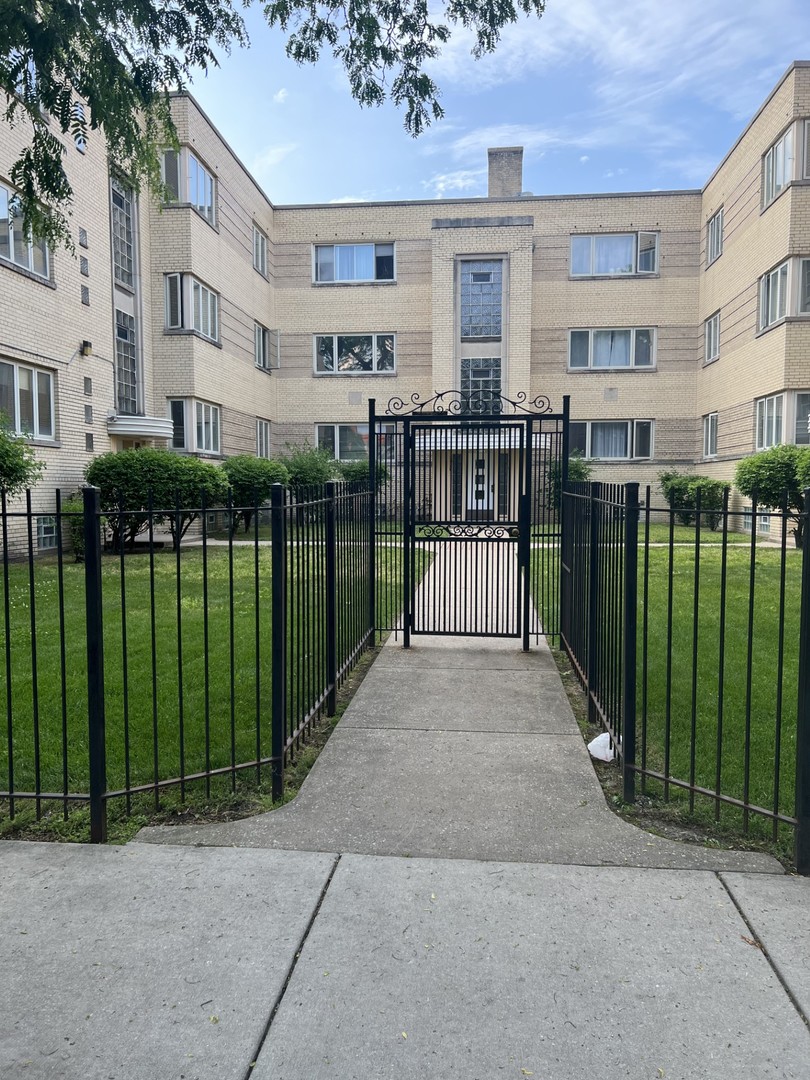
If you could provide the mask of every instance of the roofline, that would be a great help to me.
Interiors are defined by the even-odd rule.
[[[719,172],[726,163],[775,96],[785,82],[797,69],[810,68],[810,61],[796,61],[792,62],[754,115],[750,120],[721,161],[716,167],[704,185],[702,191],[704,193]]]
[[[498,203],[525,204],[533,202],[627,198],[689,197],[702,195],[702,189],[682,189],[632,192],[594,193],[581,193],[546,195],[525,195],[505,197],[474,196],[463,198],[419,200],[404,200],[340,202],[296,204],[273,204],[276,211],[295,210],[331,209],[365,207],[429,206],[434,207],[469,204],[491,205]]]
[[[272,210],[276,209],[272,201],[252,174],[244,164],[239,156],[233,149],[228,141],[219,130],[191,92],[185,90],[169,91],[169,98],[186,98],[191,102],[204,120],[221,141],[234,160]]]

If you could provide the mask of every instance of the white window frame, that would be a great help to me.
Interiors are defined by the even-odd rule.
[[[265,459],[269,459],[271,455],[270,448],[270,438],[271,426],[270,421],[261,418],[257,418],[256,422],[257,442],[257,457]]]
[[[755,448],[758,452],[784,443],[785,421],[785,393],[779,393],[755,400]],[[770,424],[771,432],[767,431]]]
[[[757,513],[757,533],[770,534],[771,518],[770,513],[764,513],[758,510]],[[749,533],[752,531],[753,521],[753,516],[752,507],[748,506],[743,509],[742,516],[742,531]]]
[[[58,546],[58,534],[56,517],[53,515],[39,515],[37,518],[37,546],[39,550],[55,550]]]
[[[590,460],[599,461],[629,461],[633,460],[644,461],[653,460],[655,451],[654,445],[655,427],[655,419],[631,419],[627,420],[601,420],[571,421],[571,424],[584,424],[586,428],[586,450],[585,457]],[[618,457],[592,457],[592,428],[593,424],[623,424],[627,426],[627,444],[630,450],[629,454]],[[637,441],[637,428],[641,425],[649,425],[649,434],[650,450],[649,454],[639,455],[635,453]]]
[[[778,140],[771,145],[763,157],[762,172],[762,209],[766,208],[788,187],[795,177],[795,125],[791,124]]]
[[[716,411],[703,416],[703,459],[715,458],[717,454],[718,413]]]
[[[19,435],[38,440],[54,441],[56,437],[56,419],[54,399],[55,381],[55,371],[23,365],[6,358],[1,358],[0,363],[12,369],[13,403],[15,415],[6,417],[11,430]],[[23,429],[21,422],[20,391],[20,372],[23,370],[30,373],[32,382],[33,408],[33,426],[31,430]],[[43,431],[40,426],[39,408],[40,392],[40,379],[47,379],[50,425],[50,431]]]
[[[366,449],[366,461],[368,456],[368,440],[369,436],[367,423],[320,423],[315,425],[315,443],[318,448],[323,448],[321,442],[320,431],[332,428],[333,432],[335,455],[335,461],[353,461],[362,460],[361,458],[353,457],[341,458],[340,453],[340,428],[346,428],[353,429],[354,433],[364,441]]]
[[[708,364],[718,359],[720,354],[720,311],[718,311],[705,320],[704,327],[704,363]]]
[[[255,366],[261,370],[270,371],[269,352],[269,330],[260,323],[254,322],[254,358]]]
[[[798,261],[798,273],[796,295],[796,304],[797,314],[803,316],[810,315],[810,258],[800,258]],[[807,287],[805,291],[805,275],[807,279]]]
[[[396,244],[392,240],[383,242],[341,243],[323,245],[313,245],[312,254],[312,283],[328,285],[336,284],[387,283],[395,283],[397,272],[397,259]],[[374,276],[369,278],[351,277],[338,278],[336,269],[337,261],[334,254],[334,250],[340,248],[360,248],[371,246],[374,250],[373,254]],[[392,277],[377,277],[376,273],[377,257],[377,248],[390,246],[392,250]],[[333,265],[335,269],[335,276],[330,279],[321,279],[318,275],[318,251],[333,248]]]
[[[582,327],[569,329],[568,354],[568,368],[569,372],[591,371],[606,372],[629,371],[633,370],[646,371],[656,370],[657,362],[657,336],[655,327],[604,327],[586,328]],[[604,332],[629,332],[631,336],[630,358],[632,363],[626,365],[604,366],[594,364],[594,350],[595,334]],[[588,365],[572,365],[572,358],[573,336],[576,333],[588,333]],[[637,346],[637,335],[643,332],[650,334],[650,364],[636,364]]]
[[[135,292],[136,268],[135,209],[134,190],[113,174],[110,179],[112,254],[114,284],[130,292]],[[123,208],[116,205],[115,198],[116,194],[124,203]],[[116,225],[117,220],[121,222],[123,237],[119,235]],[[126,260],[129,264],[128,269],[124,265]],[[115,257],[120,252],[120,258]]]
[[[397,342],[395,332],[363,333],[317,334],[313,335],[313,370],[315,375],[319,377],[337,377],[342,378],[395,375],[397,368]],[[368,371],[349,371],[320,369],[318,365],[319,353],[318,339],[332,338],[332,354],[335,361],[338,356],[338,338],[355,337],[371,339],[372,368]],[[379,338],[391,338],[393,342],[393,368],[387,369],[381,369],[377,368],[378,356],[378,342]]]
[[[805,446],[810,445],[810,417],[808,420],[807,431],[802,433],[805,437],[804,441],[799,442],[798,419],[798,396],[805,396],[810,397],[810,390],[797,390],[791,394],[790,407],[791,407],[790,428],[793,434],[793,441],[796,445]]]
[[[570,276],[574,278],[648,276],[657,274],[659,270],[660,248],[660,233],[652,230],[642,230],[635,232],[609,232],[590,234],[583,234],[577,233],[571,234],[569,247],[570,269]],[[596,259],[596,244],[601,238],[634,236],[634,252],[632,269],[625,271],[618,271],[610,273],[599,273],[595,271]],[[574,267],[573,247],[576,240],[590,239],[590,248],[589,269],[585,272],[575,272]],[[655,241],[654,249],[655,253],[653,269],[639,269],[642,238],[653,237]]]
[[[194,398],[194,442],[195,450],[199,453],[217,455],[221,454],[221,411],[220,406]],[[206,445],[205,431],[210,431],[211,437]],[[203,437],[200,440],[199,433],[202,425]]]
[[[254,223],[253,228],[253,266],[263,277],[267,278],[268,274],[267,263],[267,255],[268,241],[266,234]]]
[[[215,343],[219,343],[219,315],[220,295],[193,275],[185,273],[171,273],[164,276],[164,305],[166,330],[177,330],[194,331],[202,337]],[[172,302],[177,298],[177,318],[173,321],[171,315]]]
[[[721,207],[709,220],[707,224],[706,257],[706,263],[707,267],[711,265],[722,255],[723,247],[724,209]]]
[[[761,277],[759,281],[759,313],[758,324],[760,330],[764,330],[785,319],[789,310],[790,260],[785,260]]]
[[[26,240],[23,231],[22,218],[15,226],[14,203],[17,194],[14,189],[0,183],[0,200],[5,201],[8,218],[8,255],[0,256],[3,265],[10,266],[22,269],[42,280],[50,280],[51,274],[51,255],[49,246],[43,239],[35,243],[29,235]],[[35,268],[34,253],[35,246],[41,253],[45,268],[43,272]],[[16,257],[16,252],[19,232],[21,241],[20,245],[26,254],[26,262],[21,262]]]
[[[164,185],[169,186],[167,179],[166,159],[169,154],[177,154],[177,198],[168,200],[169,205],[178,204],[191,206],[212,228],[216,228],[218,216],[217,211],[218,182],[215,174],[204,164],[196,153],[186,146],[181,146],[178,152],[170,148],[163,151],[161,158],[161,175]],[[203,199],[199,199],[199,188],[202,176]],[[192,177],[192,166],[196,167],[194,171],[196,175]]]

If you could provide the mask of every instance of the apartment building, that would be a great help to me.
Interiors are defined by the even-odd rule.
[[[555,408],[571,395],[572,444],[593,462],[594,477],[654,484],[662,468],[692,469],[730,481],[739,458],[779,442],[810,443],[810,65],[797,61],[789,69],[702,190],[575,196],[535,196],[523,191],[521,147],[489,150],[489,196],[476,199],[292,206],[273,205],[189,94],[172,99],[181,149],[163,154],[163,175],[170,199],[164,206],[117,174],[96,144],[66,146],[67,170],[76,195],[72,220],[76,255],[28,242],[15,227],[9,172],[25,133],[4,128],[0,142],[0,274],[5,302],[0,320],[0,406],[18,431],[28,433],[48,468],[34,495],[46,523],[55,488],[76,489],[92,456],[110,449],[157,444],[217,461],[236,453],[276,454],[291,442],[321,445],[343,460],[366,454],[368,403],[458,389],[547,396]]]

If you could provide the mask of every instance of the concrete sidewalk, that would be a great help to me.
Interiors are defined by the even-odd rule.
[[[499,1076],[543,1080],[749,1080],[810,1077],[810,880],[793,878],[768,856],[721,851],[660,840],[618,819],[608,810],[551,657],[544,647],[523,655],[515,642],[419,638],[408,653],[390,643],[382,651],[295,800],[274,813],[223,825],[142,830],[137,842],[120,849],[0,843],[3,934],[0,940],[0,1076],[100,1080],[377,1080],[488,1080]]]

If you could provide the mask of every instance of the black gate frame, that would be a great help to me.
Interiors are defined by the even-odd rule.
[[[531,399],[523,392],[513,400],[488,390],[466,392],[451,390],[440,392],[422,402],[416,392],[406,399],[390,398],[384,413],[377,413],[375,398],[369,400],[368,453],[370,482],[374,495],[370,577],[373,625],[380,629],[397,629],[393,626],[380,626],[376,608],[377,541],[380,535],[400,536],[403,565],[401,601],[403,644],[408,649],[414,632],[415,552],[419,540],[414,502],[415,430],[429,430],[433,424],[470,430],[473,424],[494,429],[501,425],[522,427],[517,522],[493,523],[489,531],[494,533],[501,527],[517,532],[518,566],[518,630],[513,633],[421,630],[417,632],[469,636],[521,638],[523,651],[529,651],[531,634],[558,635],[563,521],[562,493],[568,482],[570,397],[564,396],[562,411],[553,412],[550,400],[542,395]],[[383,499],[378,473],[378,445],[393,434],[401,461],[401,531],[381,532],[378,525],[390,510]],[[530,618],[532,572],[540,558],[555,595],[554,626],[531,629]],[[557,506],[548,508],[547,476],[536,476],[535,439],[553,422],[557,451],[553,458],[557,468],[555,479]],[[558,546],[545,546],[549,537],[533,552],[531,531],[533,522],[551,508],[558,527],[553,535]],[[481,540],[507,539],[503,534]]]

